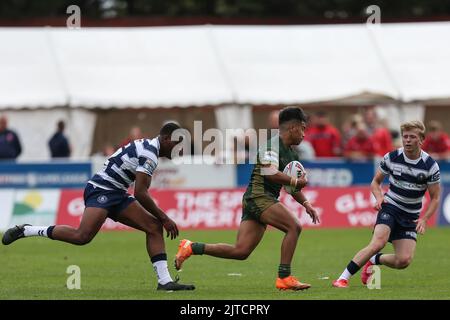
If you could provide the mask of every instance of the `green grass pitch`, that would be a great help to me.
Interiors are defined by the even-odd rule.
[[[156,278],[145,249],[145,235],[140,232],[108,232],[99,234],[90,244],[80,247],[36,237],[20,240],[8,246],[0,245],[0,299],[193,299],[241,300],[246,299],[268,300],[281,299],[450,299],[450,228],[429,228],[424,236],[420,236],[414,261],[406,270],[394,270],[381,266],[381,289],[370,290],[361,284],[359,274],[352,279],[348,289],[336,289],[331,287],[331,281],[338,276],[357,250],[367,244],[371,236],[370,228],[304,230],[300,238],[292,266],[293,272],[302,281],[312,283],[312,288],[302,292],[281,292],[275,289],[274,284],[279,261],[282,233],[275,230],[267,231],[261,243],[247,260],[239,261],[219,259],[206,256],[193,256],[186,262],[180,275],[181,282],[196,284],[196,290],[191,292],[156,292]],[[174,278],[176,273],[172,263],[179,240],[183,238],[206,242],[233,242],[237,231],[182,231],[179,239],[166,241],[170,270]],[[81,290],[70,290],[65,286],[69,274],[65,272],[70,264],[81,267]],[[383,252],[392,252],[392,247],[389,243]]]

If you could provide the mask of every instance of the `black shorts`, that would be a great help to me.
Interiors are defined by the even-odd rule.
[[[135,198],[130,195],[126,192],[121,190],[107,190],[96,187],[89,183],[88,183],[85,189],[84,193],[84,197],[85,207],[94,207],[106,209],[108,213],[108,217],[113,220],[117,222],[117,217],[119,213],[129,206],[131,203],[135,201]]]
[[[406,220],[400,216],[398,212],[395,212],[399,209],[395,208],[391,208],[394,206],[384,204],[378,214],[375,226],[379,224],[384,224],[390,227],[391,230],[389,238],[389,242],[396,240],[407,239],[411,239],[417,242],[417,237],[416,226],[414,222],[410,219]]]

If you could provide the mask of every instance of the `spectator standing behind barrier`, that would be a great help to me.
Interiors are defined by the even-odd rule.
[[[326,113],[322,111],[316,113],[314,120],[310,127],[306,130],[305,135],[305,140],[310,142],[315,152],[315,157],[336,157],[341,155],[341,136],[339,132],[335,127],[330,124]]]
[[[450,159],[450,139],[446,133],[442,129],[442,124],[438,121],[433,120],[429,122],[428,127],[429,132],[426,137],[421,148],[431,155],[430,156],[436,160],[441,159]]]
[[[357,124],[357,129],[356,133],[347,143],[344,150],[344,156],[351,160],[368,160],[373,158],[376,152],[376,148],[374,145],[373,138],[370,136],[364,123],[361,122]]]
[[[344,147],[350,139],[355,135],[357,131],[357,127],[358,123],[362,122],[363,118],[361,114],[357,113],[351,115],[350,119],[345,121],[342,125],[341,133],[342,131],[341,142]]]
[[[312,145],[309,141],[303,139],[302,143],[292,148],[298,155],[300,160],[311,160],[315,159],[315,151]],[[278,122],[279,110],[275,110],[270,113],[270,114],[268,119],[269,129],[278,129]]]
[[[1,116],[0,119],[0,159],[4,160],[9,159],[15,159],[21,154],[22,150],[20,140],[17,134],[13,131],[7,128],[7,120],[6,116]]]
[[[57,124],[57,130],[50,139],[48,143],[52,159],[53,158],[66,158],[71,156],[71,150],[68,138],[64,135],[65,125],[64,121],[60,120]]]
[[[120,147],[126,146],[129,143],[135,140],[141,139],[144,138],[144,134],[142,132],[140,127],[136,126],[135,126],[130,129],[130,131],[129,136],[121,142]]]
[[[107,143],[103,146],[101,155],[109,157],[110,156],[115,152],[117,148],[115,147],[110,143]]]
[[[364,120],[367,127],[367,130],[373,141],[375,145],[375,155],[382,157],[387,153],[393,150],[394,148],[392,141],[392,137],[390,131],[382,123],[378,118],[374,108],[367,108],[364,113]]]

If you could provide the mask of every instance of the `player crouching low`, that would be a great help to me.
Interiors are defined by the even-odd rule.
[[[97,234],[107,217],[133,228],[146,233],[146,246],[149,257],[158,278],[157,290],[177,291],[182,290],[195,290],[194,285],[179,284],[177,280],[173,281],[168,270],[163,233],[163,228],[172,239],[177,237],[179,233],[176,223],[161,210],[151,197],[148,191],[160,157],[171,159],[173,148],[181,141],[173,141],[171,137],[175,130],[180,129],[179,125],[172,123],[167,123],[161,128],[159,136],[152,139],[141,139],[133,141],[118,150],[107,159],[102,169],[89,180],[84,191],[85,208],[82,219],[78,228],[64,225],[48,226],[31,226],[27,224],[13,227],[7,230],[3,236],[2,243],[8,245],[21,238],[39,236],[78,245],[88,244]],[[134,197],[126,192],[134,182]]]

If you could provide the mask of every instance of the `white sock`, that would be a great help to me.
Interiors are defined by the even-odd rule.
[[[158,279],[158,283],[162,285],[173,281],[168,270],[167,261],[168,260],[160,260],[153,263],[153,265],[154,269],[157,274]]]
[[[338,280],[343,279],[347,280],[352,276],[350,272],[346,269],[348,268],[346,268],[339,278]]]
[[[373,264],[377,263],[375,261],[376,254],[374,255],[370,258],[370,262]]]
[[[24,235],[25,237],[38,236],[48,237],[47,233],[48,227],[49,226],[25,226],[24,229]]]

